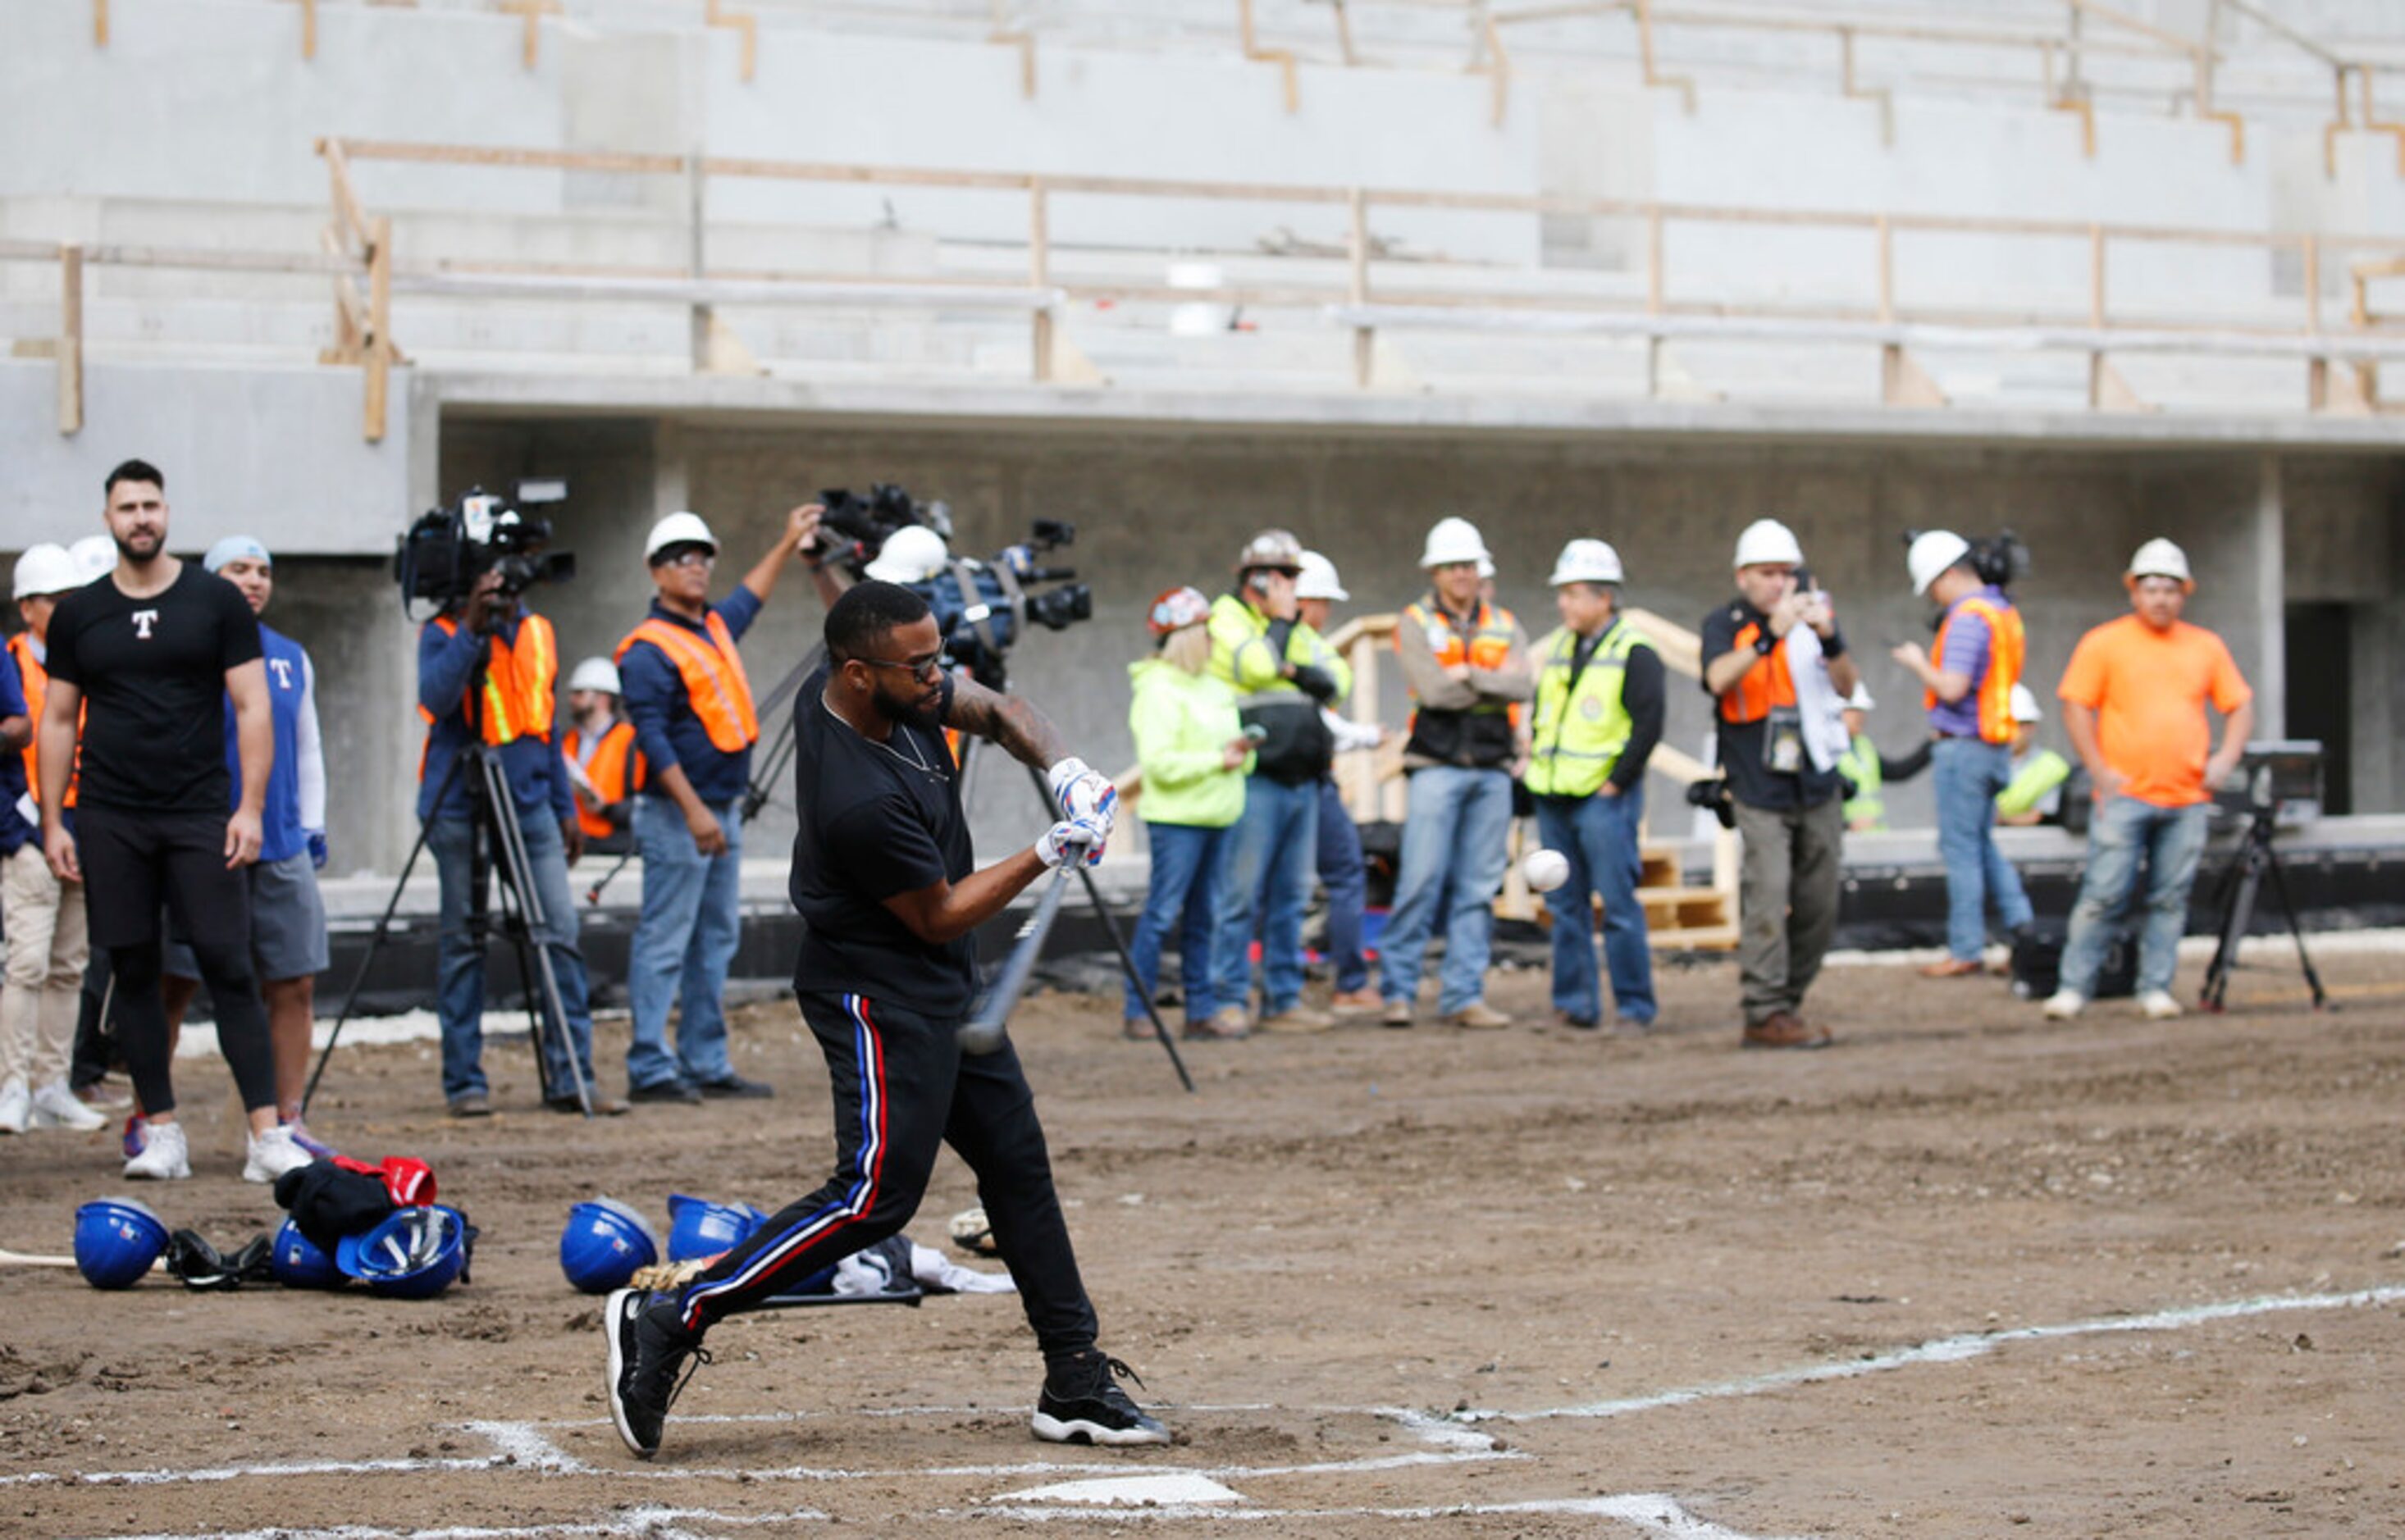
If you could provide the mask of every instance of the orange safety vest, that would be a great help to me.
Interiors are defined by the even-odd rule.
[[[7,639],[7,646],[17,665],[35,735],[21,751],[29,786],[37,803],[40,797],[37,750],[48,685],[48,673],[43,664],[33,655],[31,632],[21,632]],[[72,775],[62,805],[66,807],[76,806],[77,777]],[[78,739],[88,709],[88,702],[81,702],[78,708]]]
[[[706,615],[707,641],[682,627],[655,616],[641,622],[619,645],[613,657],[622,663],[627,651],[640,641],[658,648],[679,670],[691,707],[713,747],[724,754],[738,753],[758,740],[759,729],[752,696],[736,642],[722,617],[713,609]]]
[[[1410,718],[1406,750],[1451,763],[1466,751],[1476,763],[1508,764],[1515,751],[1518,703],[1493,703],[1460,711],[1414,708]],[[1404,623],[1421,631],[1440,668],[1460,664],[1484,670],[1498,669],[1508,659],[1518,624],[1511,610],[1481,601],[1465,633],[1446,612],[1415,603],[1406,606]],[[1504,729],[1499,739],[1492,730],[1497,722]],[[1400,651],[1400,630],[1396,646]]]
[[[636,731],[631,721],[618,721],[603,734],[584,771],[603,805],[621,803],[644,785],[648,766],[642,755],[635,749]],[[605,838],[616,832],[571,777],[570,788],[581,828],[590,838]],[[580,730],[571,726],[561,737],[563,757],[570,762],[577,761],[582,749]]]
[[[1720,699],[1720,716],[1725,721],[1740,724],[1763,721],[1775,707],[1793,707],[1797,700],[1783,640],[1759,658]],[[1733,650],[1752,649],[1762,634],[1761,623],[1750,623],[1736,634]]]
[[[522,736],[549,735],[556,709],[554,690],[557,670],[557,648],[550,623],[540,615],[529,614],[521,618],[514,642],[497,634],[491,637],[481,711],[481,736],[487,745],[502,746]],[[448,616],[439,616],[430,623],[448,636],[457,635],[457,622]],[[462,711],[472,721],[478,717],[476,699],[463,692]],[[417,710],[429,728],[437,719],[421,702]],[[423,779],[427,752],[422,745],[419,776]]]
[[[2010,743],[2017,729],[2011,712],[2011,691],[2020,678],[2026,651],[2025,630],[2016,607],[2001,606],[1981,595],[1963,599],[1948,611],[1937,632],[1934,651],[1937,665],[1942,669],[1948,630],[1955,617],[1967,610],[1986,620],[1990,634],[1990,666],[1976,688],[1978,737],[1990,744]],[[1934,690],[1924,690],[1924,709],[1933,709],[1940,704]]]

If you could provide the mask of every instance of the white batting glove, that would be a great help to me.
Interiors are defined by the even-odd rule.
[[[1108,831],[1088,819],[1073,819],[1055,823],[1036,843],[1034,848],[1043,865],[1048,869],[1057,868],[1074,859],[1081,859],[1087,866],[1097,864],[1102,858]]]
[[[1070,756],[1051,766],[1047,778],[1051,795],[1067,819],[1102,819],[1105,836],[1116,815],[1117,792],[1114,785],[1077,758]]]

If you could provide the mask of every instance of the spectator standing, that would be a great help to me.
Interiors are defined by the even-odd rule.
[[[2013,742],[2014,774],[2005,788],[1996,795],[1998,821],[2009,825],[2033,825],[2051,820],[2060,821],[2062,790],[2071,774],[2070,762],[2053,749],[2034,747],[2034,727],[2044,719],[2037,698],[2025,683],[2015,685],[2011,707],[2017,729]]]
[[[633,793],[642,786],[645,765],[636,744],[636,728],[622,713],[623,686],[617,667],[607,658],[596,656],[582,660],[571,673],[567,687],[571,721],[560,737],[577,818],[588,852],[623,854],[632,849],[630,828]]]
[[[2155,539],[2139,547],[2124,577],[2133,613],[2094,628],[2080,639],[2059,688],[2068,735],[2090,777],[2096,807],[2089,830],[2087,866],[2061,960],[2060,988],[2043,1006],[2050,1019],[2075,1017],[2090,997],[2117,922],[2145,882],[2136,1000],[2147,1017],[2170,1018],[2181,1013],[2171,990],[2189,893],[2207,833],[2210,789],[2235,767],[2254,725],[2251,692],[2219,637],[2181,618],[2195,586],[2184,551],[2169,539]],[[2208,704],[2225,718],[2222,744],[2212,749]]]
[[[1332,775],[1334,755],[1375,749],[1385,738],[1385,729],[1348,721],[1325,704],[1319,710],[1331,737],[1329,762],[1318,776],[1316,872],[1325,896],[1329,959],[1334,973],[1329,1009],[1339,1016],[1376,1012],[1382,1001],[1371,981],[1363,940],[1367,890],[1367,867],[1359,833]],[[1304,551],[1296,586],[1298,612],[1303,623],[1326,638],[1331,604],[1350,599],[1333,562],[1317,552]]]
[[[1664,665],[1651,639],[1620,615],[1616,600],[1624,571],[1613,547],[1599,539],[1574,539],[1564,547],[1550,579],[1562,623],[1534,647],[1537,675],[1530,763],[1526,776],[1544,845],[1568,859],[1569,878],[1545,896],[1552,914],[1552,999],[1556,1025],[1593,1029],[1602,1021],[1591,898],[1601,899],[1605,959],[1618,1018],[1633,1029],[1650,1027],[1657,1015],[1645,917],[1638,896],[1646,764],[1660,739],[1667,704]]]
[[[1853,788],[1843,804],[1843,817],[1849,832],[1876,832],[1885,829],[1883,791],[1885,768],[1876,745],[1867,733],[1868,719],[1876,704],[1865,685],[1858,681],[1847,701],[1842,713],[1849,747],[1837,764],[1842,785]]]
[[[1386,1027],[1410,1028],[1425,955],[1441,910],[1445,919],[1446,951],[1440,973],[1440,1013],[1446,1023],[1464,1029],[1509,1027],[1511,1019],[1484,1002],[1484,977],[1490,953],[1493,901],[1501,885],[1512,807],[1512,766],[1522,752],[1514,706],[1528,701],[1534,689],[1527,637],[1512,612],[1482,597],[1482,564],[1491,570],[1491,558],[1474,524],[1451,516],[1431,526],[1420,561],[1432,587],[1405,609],[1396,636],[1400,666],[1416,702],[1403,761],[1409,777],[1408,806],[1394,905],[1382,945],[1382,1020]]]

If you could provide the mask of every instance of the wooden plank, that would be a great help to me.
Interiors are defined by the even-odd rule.
[[[1033,178],[1029,189],[1029,257],[1031,284],[1041,288],[1048,284],[1049,268],[1048,194],[1041,178]],[[1034,310],[1031,325],[1032,371],[1034,379],[1040,383],[1051,381],[1054,371],[1055,316],[1050,307]]]
[[[57,248],[61,273],[62,318],[56,356],[59,430],[63,436],[79,432],[84,423],[83,364],[83,250],[78,245],[67,244]]]
[[[393,355],[390,332],[390,308],[392,272],[390,217],[378,216],[371,227],[369,320],[370,327],[363,394],[363,435],[368,442],[382,442],[387,433],[389,376]]]
[[[1627,606],[1621,612],[1628,623],[1652,639],[1666,666],[1689,678],[1701,678],[1700,634],[1688,627],[1643,608]]]

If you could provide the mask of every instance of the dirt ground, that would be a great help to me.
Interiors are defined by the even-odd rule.
[[[472,1283],[423,1305],[267,1289],[194,1295],[162,1279],[106,1295],[57,1269],[0,1274],[0,1534],[420,1533],[1141,1533],[1232,1525],[1247,1535],[2264,1535],[2405,1533],[2405,1427],[2396,1388],[2405,1338],[2405,947],[2326,957],[2342,1010],[2316,1017],[2279,960],[2239,980],[2230,1015],[2148,1024],[2122,1001],[2051,1025],[1993,981],[1932,983],[1891,963],[1833,969],[1811,1001],[1840,1042],[1815,1055],[1737,1053],[1731,963],[1665,969],[1665,1029],[1647,1035],[1352,1027],[1320,1037],[1187,1046],[1201,1093],[1182,1094],[1158,1047],[1119,1043],[1111,1004],[1060,995],[1032,1002],[1017,1027],[1109,1349],[1137,1366],[1180,1443],[1126,1455],[1036,1445],[1025,1428],[1038,1367],[1011,1296],[752,1316],[721,1329],[652,1466],[627,1459],[605,1420],[596,1307],[561,1280],[556,1237],[572,1201],[607,1192],[664,1219],[669,1191],[776,1206],[820,1181],[830,1146],[823,1071],[789,1002],[743,1012],[738,1062],[781,1096],[584,1125],[537,1110],[524,1045],[489,1049],[502,1115],[471,1126],[442,1118],[430,1044],[345,1052],[317,1125],[356,1154],[421,1154],[484,1231]],[[120,1190],[113,1135],[0,1141],[0,1245],[63,1252],[77,1202]],[[271,1224],[271,1198],[242,1181],[218,1065],[185,1062],[196,1178],[144,1195],[170,1220],[228,1242]],[[1029,1490],[1104,1477],[1206,1474],[1235,1500],[1099,1511]],[[912,1233],[934,1243],[972,1193],[949,1155]],[[1541,1016],[1542,973],[1498,974],[1495,1003]],[[623,1063],[623,1027],[604,1029],[603,1063]]]

